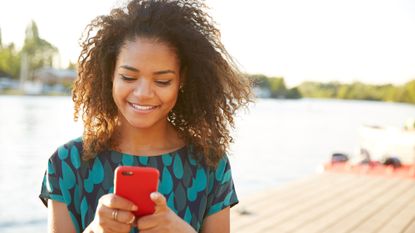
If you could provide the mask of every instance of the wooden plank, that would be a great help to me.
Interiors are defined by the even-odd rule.
[[[333,178],[324,174],[317,174],[319,175],[310,176],[288,184],[274,188],[267,189],[249,196],[250,197],[244,197],[241,201],[241,205],[237,205],[239,206],[243,205],[250,204],[253,202],[257,203],[257,201],[264,198],[271,197],[275,195],[279,195],[286,196],[288,195],[288,193],[297,191],[300,189],[304,189],[304,187],[312,186],[322,182],[325,181],[332,179]]]
[[[320,175],[309,185],[303,187],[299,186],[292,192],[285,191],[284,193],[289,195],[278,195],[278,192],[272,193],[271,198],[260,200],[258,200],[258,203],[250,204],[249,208],[248,210],[252,213],[249,215],[238,215],[237,209],[232,208],[232,215],[234,216],[231,221],[231,232],[241,232],[242,229],[246,229],[254,223],[257,224],[261,221],[274,218],[275,214],[287,208],[289,208],[312,198],[317,195],[328,192],[331,186],[337,184],[341,186],[350,181],[350,177],[345,176],[337,177],[324,175]],[[310,191],[304,192],[305,187]],[[240,203],[244,203],[243,199]],[[243,209],[245,205],[241,205]]]
[[[355,206],[355,209],[348,214],[343,216],[333,225],[321,232],[327,233],[332,232],[340,233],[355,232],[355,231],[360,232],[361,229],[365,229],[362,232],[368,233],[376,231],[372,230],[378,228],[380,228],[385,221],[384,219],[376,221],[369,220],[371,216],[387,211],[389,216],[397,211],[390,208],[384,208],[394,202],[401,194],[406,192],[411,186],[411,182],[405,182],[399,179],[394,178],[390,180],[397,184],[379,195],[374,195],[369,198],[365,197],[366,201],[362,204]],[[359,227],[363,224],[366,224],[372,228],[372,229],[364,228]]]
[[[318,187],[322,189],[328,186],[323,184],[334,182],[333,176],[319,175],[312,179],[308,179],[305,183],[301,182],[293,186],[290,185],[291,189],[277,189],[265,192],[264,191],[265,195],[257,195],[253,198],[245,199],[241,199],[240,203],[236,207],[232,208],[231,215],[232,229],[236,230],[250,224],[254,221],[256,221],[261,218],[267,217],[266,213],[264,213],[264,210],[269,209],[270,204],[270,200],[278,200],[278,203],[273,203],[274,208],[280,205],[285,206],[292,202],[296,202],[307,196],[313,194],[302,192],[305,188]],[[348,179],[347,177],[343,177],[343,179],[336,179],[335,182],[338,183],[344,181]],[[245,215],[241,215],[242,212],[249,213]],[[318,189],[315,191],[318,192]]]
[[[414,233],[415,231],[415,219],[412,219],[412,221],[408,227],[407,225],[407,227],[404,231],[403,233]]]
[[[374,211],[367,217],[362,219],[360,224],[354,228],[351,232],[356,233],[365,233],[378,232],[381,227],[385,224],[392,218],[400,212],[403,207],[403,205],[407,205],[410,200],[412,199],[411,190],[415,183],[412,181],[398,179],[394,178],[399,181],[402,188],[396,188],[389,191],[387,195],[388,199],[383,199],[379,198],[374,200],[372,206],[376,206],[379,208]]]
[[[354,186],[356,182],[362,182],[362,179],[358,179],[354,176],[343,174],[325,174],[330,177],[332,181],[324,183],[324,185],[309,188],[301,191],[302,196],[299,198],[292,197],[293,200],[288,200],[285,202],[281,202],[278,200],[269,201],[267,209],[263,210],[259,216],[254,219],[255,224],[250,224],[242,229],[238,229],[234,232],[272,232],[275,225],[284,223],[302,213],[305,213],[322,204],[322,200],[330,199],[334,199],[338,196],[344,194]],[[282,228],[277,232],[283,232]],[[278,203],[276,204],[269,204],[271,203]]]
[[[253,233],[258,232],[265,233],[269,232],[312,233],[350,233],[368,233],[373,232],[380,233],[415,233],[415,180],[404,180],[404,179],[362,175],[325,173],[281,188],[274,189],[241,200],[240,204],[231,210],[231,232],[243,233],[248,232]],[[245,211],[251,213],[246,215],[238,214]]]
[[[320,205],[316,207],[305,215],[304,214],[290,220],[292,223],[288,229],[285,223],[275,227],[281,228],[286,231],[291,231],[309,233],[319,233],[326,229],[363,204],[375,196],[378,195],[394,185],[393,183],[385,184],[381,178],[370,178],[363,176],[356,176],[356,182],[349,188],[339,195],[336,195],[331,198],[327,198],[322,200]]]
[[[269,206],[269,198],[273,199],[277,198],[282,201],[288,199],[292,199],[292,197],[299,197],[296,195],[298,191],[303,189],[306,187],[319,185],[319,183],[323,182],[331,178],[328,176],[322,176],[318,175],[310,178],[304,179],[299,182],[281,187],[271,189],[252,196],[247,198],[242,198],[237,206],[231,209],[231,220],[232,224],[231,227],[236,229],[243,225],[250,224],[255,216],[260,213]]]
[[[396,199],[387,206],[390,208],[385,208],[385,211],[383,215],[386,219],[390,220],[385,222],[387,223],[377,232],[381,233],[398,232],[404,232],[408,225],[414,220],[415,216],[415,183],[407,181],[411,184],[411,188],[405,193],[400,197],[396,197]]]

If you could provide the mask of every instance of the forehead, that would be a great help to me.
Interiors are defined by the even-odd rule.
[[[153,62],[178,65],[179,63],[177,54],[176,49],[171,46],[167,43],[154,39],[138,37],[130,40],[126,40],[121,48],[117,57],[117,63],[137,63],[135,62],[144,63]]]

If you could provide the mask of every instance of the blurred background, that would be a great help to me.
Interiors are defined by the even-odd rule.
[[[388,156],[400,157],[404,162],[413,162],[415,146],[414,126],[415,110],[415,2],[410,0],[290,0],[223,1],[208,0],[209,11],[222,33],[222,40],[229,52],[239,64],[242,71],[255,81],[256,102],[250,105],[248,110],[239,112],[233,134],[235,141],[231,148],[230,155],[238,195],[242,197],[316,173],[333,153],[342,153],[353,158],[359,156],[363,148],[375,159],[381,160]],[[72,83],[76,76],[76,61],[80,51],[79,40],[86,25],[96,16],[107,13],[114,7],[124,5],[125,1],[107,0],[40,0],[36,1],[4,0],[0,4],[0,146],[2,150],[0,162],[0,232],[46,232],[47,211],[38,197],[48,158],[58,146],[82,134],[82,122],[73,122],[73,106],[70,96]]]

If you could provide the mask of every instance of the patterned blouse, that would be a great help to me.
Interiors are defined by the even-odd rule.
[[[47,207],[47,199],[64,202],[67,206],[71,218],[77,232],[82,232],[93,220],[99,198],[105,194],[113,192],[113,185],[114,171],[119,165],[156,167],[160,173],[158,191],[166,197],[168,207],[193,227],[196,231],[200,231],[204,219],[209,216],[229,206],[231,207],[239,202],[234,188],[229,161],[226,155],[214,170],[199,163],[192,157],[192,146],[186,146],[176,151],[156,156],[135,156],[114,151],[109,151],[98,154],[95,158],[84,162],[79,155],[82,150],[82,139],[78,138],[69,142],[62,146],[50,157],[43,181],[40,198]],[[139,232],[135,227],[130,232]]]

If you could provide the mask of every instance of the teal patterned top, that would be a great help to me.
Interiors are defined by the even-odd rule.
[[[204,218],[225,208],[238,203],[231,174],[231,169],[227,155],[223,158],[215,169],[209,168],[198,162],[192,157],[192,146],[186,146],[176,151],[157,156],[135,156],[113,151],[109,151],[98,154],[95,158],[84,162],[79,155],[82,150],[82,139],[78,138],[58,148],[48,161],[48,167],[43,180],[40,197],[43,202],[47,207],[47,198],[66,203],[71,218],[77,232],[82,232],[93,220],[99,198],[105,194],[113,192],[113,180],[115,168],[120,165],[153,167],[158,169],[160,173],[159,187],[158,191],[165,196],[169,207],[180,217],[192,226],[196,231],[200,231]],[[135,227],[130,232],[139,232]]]

